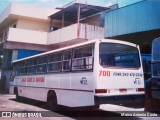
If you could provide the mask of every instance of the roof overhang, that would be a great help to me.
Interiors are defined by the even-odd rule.
[[[91,5],[79,3],[75,3],[67,7],[63,8],[60,9],[62,10],[58,12],[53,14],[53,15],[50,16],[51,20],[52,19],[62,20],[64,14],[65,20],[66,21],[71,21],[76,22],[77,20],[77,15],[79,6],[80,8],[80,19],[93,15],[99,13],[108,9],[111,9],[108,7],[104,7]]]

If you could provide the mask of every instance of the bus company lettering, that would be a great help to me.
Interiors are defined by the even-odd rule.
[[[30,77],[28,78],[22,78],[21,81],[24,82],[45,82],[45,78],[43,77]]]
[[[26,82],[26,78],[22,78],[22,82]]]
[[[115,72],[114,71],[113,76],[123,76],[136,77],[143,77],[143,74],[141,73],[123,73],[119,72]]]
[[[27,78],[27,82],[33,82],[33,78]]]
[[[45,82],[45,81],[44,77],[37,77],[36,80],[36,82]]]

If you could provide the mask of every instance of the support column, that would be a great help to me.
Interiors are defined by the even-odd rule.
[[[62,17],[62,29],[64,26],[64,18],[65,16],[63,12]]]
[[[80,35],[80,16],[81,12],[80,9],[81,9],[79,4],[77,11],[77,36],[79,39]]]
[[[0,87],[0,91],[8,93],[9,91],[10,79],[12,72],[11,59],[12,61],[12,50],[4,49],[3,50],[3,55],[2,70],[2,75],[1,73],[2,77],[1,75]]]
[[[52,26],[53,28],[52,24],[53,20],[51,17],[50,24],[50,31],[52,31]]]

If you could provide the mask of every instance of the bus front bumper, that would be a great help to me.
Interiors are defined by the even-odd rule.
[[[104,104],[120,104],[131,103],[135,103],[144,102],[145,98],[145,94],[139,94],[137,95],[123,95],[119,96],[121,95],[117,96],[96,96],[94,97],[95,101],[96,106],[97,105]]]

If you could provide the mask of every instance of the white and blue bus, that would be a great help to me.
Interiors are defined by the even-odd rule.
[[[63,48],[51,51],[33,56],[18,60],[13,61],[13,80],[10,86],[10,94],[16,94],[17,99],[20,97],[24,97],[47,102],[48,106],[53,110],[56,110],[58,104],[60,105],[72,107],[95,106],[99,106],[100,104],[111,103],[123,103],[130,102],[143,101],[145,92],[144,91],[144,78],[142,64],[138,45],[127,42],[115,40],[105,39],[97,39]]]

